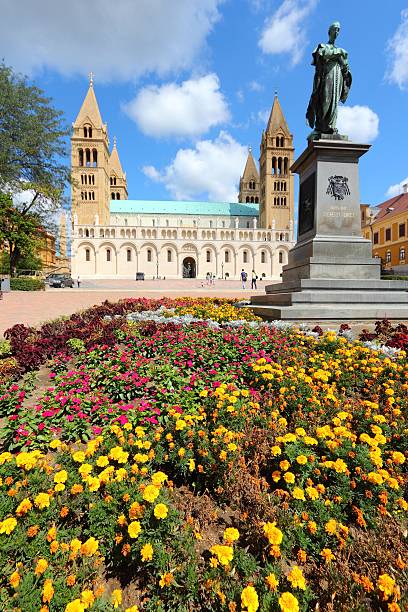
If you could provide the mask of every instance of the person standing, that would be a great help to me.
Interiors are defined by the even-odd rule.
[[[257,289],[257,281],[258,277],[256,274],[255,270],[252,270],[251,283],[251,289]]]
[[[81,283],[80,278],[80,277],[78,274],[77,281],[77,287],[80,288],[80,281]]]
[[[246,288],[247,277],[247,273],[246,273],[243,268],[241,272],[242,289],[245,290]]]

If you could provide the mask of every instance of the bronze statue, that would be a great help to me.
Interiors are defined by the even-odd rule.
[[[319,137],[323,134],[338,134],[336,126],[339,100],[343,103],[347,100],[352,81],[352,77],[348,63],[348,53],[340,47],[336,47],[335,42],[340,30],[339,22],[334,22],[329,29],[329,40],[327,44],[320,43],[313,52],[313,59],[312,63],[315,67],[315,73],[312,93],[307,110],[306,117],[309,124],[314,130],[310,137]]]

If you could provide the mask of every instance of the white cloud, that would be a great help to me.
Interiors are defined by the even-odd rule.
[[[254,80],[249,83],[249,88],[250,90],[255,92],[259,92],[264,90],[264,86],[257,81],[255,80]]]
[[[204,140],[197,142],[195,148],[180,149],[170,164],[161,173],[151,166],[143,169],[144,173],[154,180],[162,182],[173,197],[178,200],[190,200],[196,198],[205,198],[214,201],[235,201],[237,197],[237,192],[239,180],[244,168],[247,156],[247,148],[240,144],[228,132],[222,131],[215,140]]]
[[[387,197],[391,198],[403,193],[404,189],[404,185],[408,184],[408,176],[399,183],[390,186],[387,191],[386,194]]]
[[[401,22],[394,35],[387,45],[391,53],[392,64],[388,76],[389,80],[397,84],[402,89],[403,87],[408,85],[408,8],[401,11]]]
[[[337,127],[340,133],[349,136],[352,141],[363,143],[369,143],[375,140],[379,132],[379,117],[373,110],[366,106],[354,105],[356,106],[339,106]]]
[[[304,29],[304,24],[305,20],[315,7],[318,0],[284,0],[281,5],[273,15],[265,22],[265,26],[262,33],[259,45],[263,52],[267,54],[280,54],[284,53],[289,54],[293,65],[297,64],[300,60],[303,54],[306,43],[306,37]]]
[[[17,70],[30,74],[44,68],[53,69],[67,76],[75,74],[87,75],[90,70],[94,71],[96,81],[128,80],[145,73],[154,72],[162,75],[173,71],[190,68],[203,48],[207,36],[220,16],[218,9],[223,0],[154,0],[139,2],[132,0],[76,0],[62,3],[55,0],[18,0],[18,2],[2,2],[0,33],[0,56]]]
[[[229,110],[223,95],[219,89],[219,80],[216,74],[209,74],[200,78],[185,81],[180,84],[170,83],[159,86],[149,86],[141,89],[135,99],[124,106],[125,112],[135,121],[142,132],[150,136],[158,137],[177,136],[196,136],[206,132],[209,128],[229,120]]]

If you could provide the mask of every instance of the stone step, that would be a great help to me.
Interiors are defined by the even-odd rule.
[[[371,291],[367,290],[361,291],[349,291],[345,290],[341,291],[316,290],[314,291],[306,290],[295,292],[285,292],[273,294],[257,295],[251,298],[251,304],[264,305],[288,305],[300,303],[318,304],[335,303],[345,303],[370,304],[374,303],[393,304],[406,304],[408,311],[408,293],[401,291]]]
[[[250,306],[256,315],[268,320],[333,320],[337,321],[366,320],[396,319],[406,321],[408,321],[408,306],[399,304],[383,304],[379,303],[367,304],[333,304],[298,304],[291,306],[276,306],[258,305]]]
[[[298,291],[306,289],[313,290],[363,290],[386,291],[408,291],[408,282],[399,280],[345,279],[319,278],[315,279],[303,279],[282,283],[278,283],[265,286],[266,293],[272,293]]]

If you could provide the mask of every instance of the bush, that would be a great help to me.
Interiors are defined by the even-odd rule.
[[[45,285],[43,280],[36,279],[32,278],[11,278],[10,281],[11,290],[18,291],[37,291],[45,289]]]

